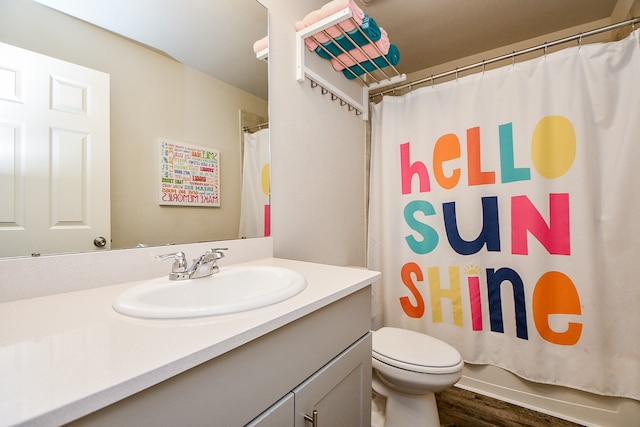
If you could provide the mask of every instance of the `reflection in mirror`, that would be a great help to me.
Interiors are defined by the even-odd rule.
[[[155,0],[131,2],[127,0],[70,2],[19,0],[3,0],[0,4],[0,42],[19,47],[108,74],[110,90],[110,194],[90,194],[91,198],[111,198],[110,229],[107,233],[105,248],[126,248],[141,245],[160,245],[263,236],[266,228],[240,234],[244,138],[243,127],[259,124],[246,121],[252,115],[259,121],[268,121],[266,62],[257,60],[251,45],[267,33],[267,10],[255,0],[217,0],[212,2]],[[220,207],[159,205],[159,167],[158,142],[159,138],[220,150]],[[95,11],[99,17],[115,16],[116,27],[104,30],[105,23],[91,24],[44,5],[56,7],[54,3],[81,5],[79,14]],[[6,239],[0,234],[0,256],[18,256],[49,252],[36,247],[23,248],[18,252],[9,252]],[[8,230],[4,218],[0,216],[0,232]],[[243,56],[251,65],[237,65],[236,60]],[[45,198],[40,202],[43,210],[52,203]],[[130,23],[135,32],[118,26],[123,23]],[[223,69],[223,74],[211,75],[215,67]],[[224,33],[212,36],[213,28]],[[180,7],[178,13],[165,7]],[[245,82],[230,82],[233,77]],[[54,252],[76,250],[65,248]]]
[[[243,163],[242,199],[241,204],[240,227],[240,236],[270,236],[270,154],[268,120],[263,117],[249,112],[241,111],[241,123],[243,127],[242,155]]]

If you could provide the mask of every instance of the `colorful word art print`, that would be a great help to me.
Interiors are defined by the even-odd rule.
[[[160,205],[203,206],[220,207],[220,155],[219,150],[185,144],[161,138],[159,141]]]

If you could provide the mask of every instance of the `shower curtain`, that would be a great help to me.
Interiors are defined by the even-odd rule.
[[[269,149],[269,129],[263,129],[253,133],[244,132],[243,178],[239,238],[270,236],[270,206],[269,202],[270,180],[269,164],[270,160]]]
[[[458,348],[467,363],[496,365],[535,382],[566,386],[599,394],[640,399],[640,282],[635,271],[640,257],[640,50],[638,30],[622,41],[573,47],[535,59],[413,91],[401,97],[386,97],[373,107],[369,234],[369,268],[382,271],[382,279],[373,287],[373,327],[398,326],[430,334]]]

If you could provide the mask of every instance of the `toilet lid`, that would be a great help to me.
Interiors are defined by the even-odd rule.
[[[444,374],[456,372],[462,368],[463,363],[460,353],[450,345],[433,337],[414,331],[398,328],[384,327],[373,332],[372,356],[380,361],[395,367],[412,371],[425,373]]]

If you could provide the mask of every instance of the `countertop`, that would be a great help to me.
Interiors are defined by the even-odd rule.
[[[379,273],[363,269],[348,268],[273,258],[268,258],[234,265],[262,265],[283,267],[298,271],[306,277],[308,285],[304,291],[288,300],[269,306],[241,313],[193,319],[167,320],[145,320],[128,317],[113,311],[111,304],[120,292],[141,282],[133,282],[0,304],[0,425],[60,425],[109,405],[207,361],[300,318],[365,287],[378,279]]]

